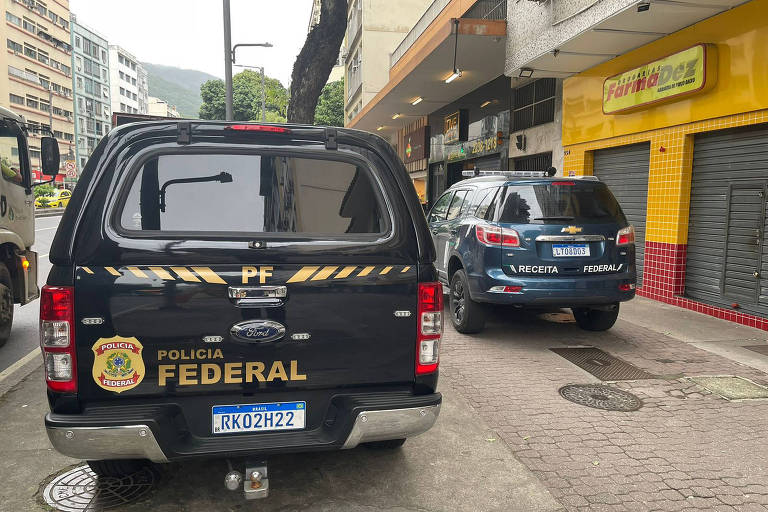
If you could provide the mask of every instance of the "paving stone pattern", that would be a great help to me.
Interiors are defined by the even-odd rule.
[[[458,334],[448,323],[441,355],[441,386],[449,386],[463,395],[496,433],[539,478],[568,511],[605,511],[696,510],[735,511],[768,510],[768,400],[727,401],[682,377],[700,375],[740,375],[762,384],[768,383],[766,374],[675,339],[620,320],[612,330],[604,333],[586,333],[573,324],[549,322],[528,313],[495,311],[484,333],[471,336]],[[558,389],[565,384],[599,382],[595,378],[547,349],[581,344],[596,346],[661,378],[611,384],[638,395],[645,404],[639,411],[626,413],[598,410],[571,403],[558,396]]]

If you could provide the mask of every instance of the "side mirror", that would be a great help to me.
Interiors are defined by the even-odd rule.
[[[54,137],[41,137],[41,151],[42,173],[47,176],[54,177],[59,173],[60,163],[60,156],[58,142]]]

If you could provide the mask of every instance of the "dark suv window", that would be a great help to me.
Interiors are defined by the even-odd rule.
[[[160,156],[147,162],[134,178],[120,215],[121,228],[131,231],[187,232],[204,233],[291,233],[308,235],[380,234],[386,227],[381,198],[373,186],[367,170],[349,163],[330,160],[247,154],[173,154]]]
[[[573,222],[583,224],[591,224],[615,222],[624,222],[624,217],[617,201],[605,184],[594,182],[563,181],[526,185],[509,185],[505,188],[498,221],[504,223],[531,224],[539,224],[565,222]]]
[[[498,187],[494,187],[480,192],[479,194],[483,196],[475,213],[476,217],[487,220],[492,220],[496,205],[496,199]]]

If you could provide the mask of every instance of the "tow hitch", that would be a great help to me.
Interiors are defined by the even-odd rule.
[[[228,460],[229,471],[225,477],[225,487],[233,492],[242,486],[245,498],[249,500],[256,499],[268,498],[269,484],[266,461],[250,461],[246,462],[246,468],[244,474],[234,469],[230,461]]]

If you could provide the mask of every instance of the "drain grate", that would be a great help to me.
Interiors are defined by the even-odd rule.
[[[60,512],[96,512],[108,509],[112,509],[138,500],[151,491],[155,483],[155,474],[148,468],[143,469],[131,475],[120,478],[108,477],[97,477],[87,465],[80,465],[57,476],[46,486],[43,492],[43,498],[49,506]]]
[[[636,396],[628,392],[604,385],[596,384],[589,384],[587,385],[567,385],[560,388],[559,392],[562,397],[577,404],[599,409],[611,411],[631,412],[642,408],[642,401]]]
[[[742,347],[758,353],[764,355],[768,356],[768,345],[753,345],[749,346],[744,346]]]
[[[581,348],[551,348],[550,350],[590,373],[599,379],[605,381],[631,380],[650,379],[655,378],[655,376],[635,366],[625,362],[599,349],[592,347],[585,347]]]

